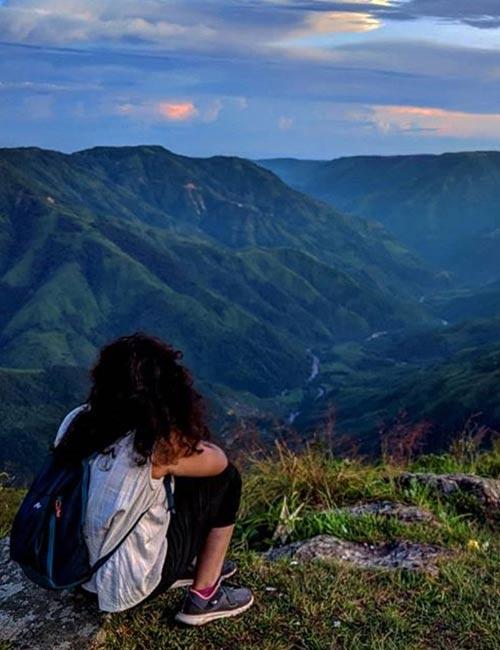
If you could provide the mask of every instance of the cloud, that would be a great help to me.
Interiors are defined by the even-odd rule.
[[[13,125],[0,131],[1,143],[18,142],[71,149],[103,143],[115,144],[154,141],[192,153],[226,151],[259,155],[290,148],[289,153],[324,154],[343,141],[347,151],[384,151],[391,147],[443,146],[443,140],[485,139],[497,137],[497,118],[490,115],[499,102],[500,42],[494,30],[487,33],[476,28],[491,27],[500,19],[500,0],[337,0],[246,0],[240,3],[223,0],[9,0],[0,4],[0,111],[3,123]],[[54,97],[36,103],[34,96]],[[430,105],[434,113],[420,113]],[[43,118],[44,129],[34,122]]]
[[[61,45],[65,44],[114,42],[132,45],[161,43],[166,45],[169,40],[192,38],[203,39],[213,34],[213,30],[201,23],[195,24],[181,24],[169,18],[168,3],[161,0],[121,0],[117,3],[113,0],[87,0],[83,3],[79,0],[10,0],[5,4],[0,6],[0,33],[2,40],[7,42]]]
[[[211,102],[209,106],[207,106],[202,117],[203,121],[208,122],[212,122],[216,121],[219,117],[220,113],[223,108],[223,103],[221,99],[216,99]]]
[[[40,93],[76,92],[93,90],[97,90],[101,87],[98,84],[73,82],[55,83],[39,81],[26,80],[24,81],[0,81],[0,91],[26,91]]]
[[[469,113],[430,107],[410,106],[372,106],[374,124],[384,133],[419,133],[442,137],[466,138],[479,137],[500,138],[500,113]]]
[[[192,120],[200,113],[194,103],[190,101],[168,100],[158,100],[160,101],[142,102],[127,102],[119,103],[111,109],[119,115],[145,122],[159,122],[163,121],[178,122],[183,122]]]
[[[165,102],[159,102],[156,106],[156,112],[167,120],[176,121],[185,121],[193,118],[199,113],[192,102],[171,102],[167,101]]]
[[[423,18],[433,18],[451,22],[462,23],[473,27],[494,29],[500,27],[500,3],[496,0],[341,0],[329,2],[328,0],[291,0],[287,2],[271,1],[267,5],[278,9],[299,12],[314,12],[321,13],[335,12],[356,13],[361,12],[369,14],[373,19],[400,21],[411,21]]]
[[[500,0],[339,0],[335,2],[324,0],[249,0],[244,3],[230,3],[222,0],[119,0],[7,0],[0,8],[0,41],[61,47],[104,47],[111,49],[195,53],[248,58],[276,56],[279,48],[286,50],[295,39],[332,34],[359,34],[375,30],[384,22],[414,21],[422,17],[484,28],[500,27]],[[315,49],[321,52],[324,43],[319,42]]]
[[[227,97],[221,98],[217,97],[212,99],[199,98],[196,102],[192,100],[164,99],[145,101],[120,101],[103,110],[144,123],[178,122],[178,123],[195,121],[208,124],[218,120],[222,110],[229,108],[244,110],[248,105],[245,97]]]
[[[500,3],[496,0],[396,0],[389,8],[381,13],[388,18],[398,19],[437,18],[449,21],[461,22],[479,28],[496,28],[500,26]]]
[[[360,33],[379,28],[382,22],[368,13],[334,11],[336,12],[326,12],[321,14],[313,13],[306,17],[305,26],[300,31],[300,33],[326,34],[343,33]]]

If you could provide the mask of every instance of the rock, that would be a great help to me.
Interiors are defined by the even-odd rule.
[[[500,510],[500,480],[491,479],[478,476],[459,473],[453,474],[414,473],[406,472],[397,477],[398,484],[404,487],[408,487],[416,483],[420,485],[428,487],[439,492],[445,496],[460,492],[467,495],[475,497],[482,505],[486,506],[494,511]]]
[[[9,538],[0,539],[0,644],[5,641],[9,648],[25,648],[45,650],[64,649],[72,650],[87,649],[98,643],[100,626],[102,619],[95,604],[87,597],[71,592],[58,592],[45,590],[28,581],[19,567],[9,560]]]
[[[292,558],[296,561],[321,560],[334,560],[354,564],[364,568],[401,569],[422,571],[435,576],[438,572],[438,560],[450,555],[450,551],[440,546],[402,541],[380,544],[367,544],[352,542],[326,535],[319,535],[308,540],[293,543],[267,551],[265,555],[271,561],[284,557]]]
[[[385,501],[374,501],[376,502],[362,503],[354,506],[338,508],[335,512],[344,513],[353,516],[361,516],[367,514],[394,518],[403,523],[417,523],[421,522],[428,523],[436,523],[437,521],[433,513],[428,510],[418,507],[397,502]]]

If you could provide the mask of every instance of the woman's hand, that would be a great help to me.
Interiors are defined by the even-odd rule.
[[[218,475],[224,471],[228,464],[228,460],[223,450],[214,444],[206,442],[200,442],[197,446],[196,450],[192,455],[179,457],[175,462],[168,465],[155,464],[154,457],[152,461],[152,478],[161,478],[169,474],[176,476],[199,477],[206,477]]]

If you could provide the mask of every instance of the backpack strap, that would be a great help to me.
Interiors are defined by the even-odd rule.
[[[104,564],[121,546],[129,536],[136,527],[147,511],[144,511],[138,518],[133,525],[119,542],[115,546],[112,550],[97,560],[91,568],[90,571],[90,576],[97,572]]]
[[[168,509],[171,514],[175,514],[176,512],[173,492],[172,487],[172,483],[174,479],[172,475],[167,475],[164,480],[165,487],[167,499]]]

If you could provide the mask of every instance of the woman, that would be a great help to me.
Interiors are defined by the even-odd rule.
[[[117,340],[103,348],[92,372],[92,386],[87,403],[70,412],[62,423],[55,440],[55,454],[63,462],[92,456],[88,504],[84,529],[91,565],[125,540],[83,588],[97,595],[100,610],[111,612],[123,611],[168,588],[190,585],[184,603],[176,618],[183,623],[197,625],[243,612],[253,604],[251,590],[227,585],[222,581],[237,571],[233,562],[223,561],[232,536],[241,493],[241,480],[238,472],[219,447],[209,442],[209,432],[205,423],[202,398],[193,387],[190,372],[179,363],[181,353],[157,339],[138,333]]]

